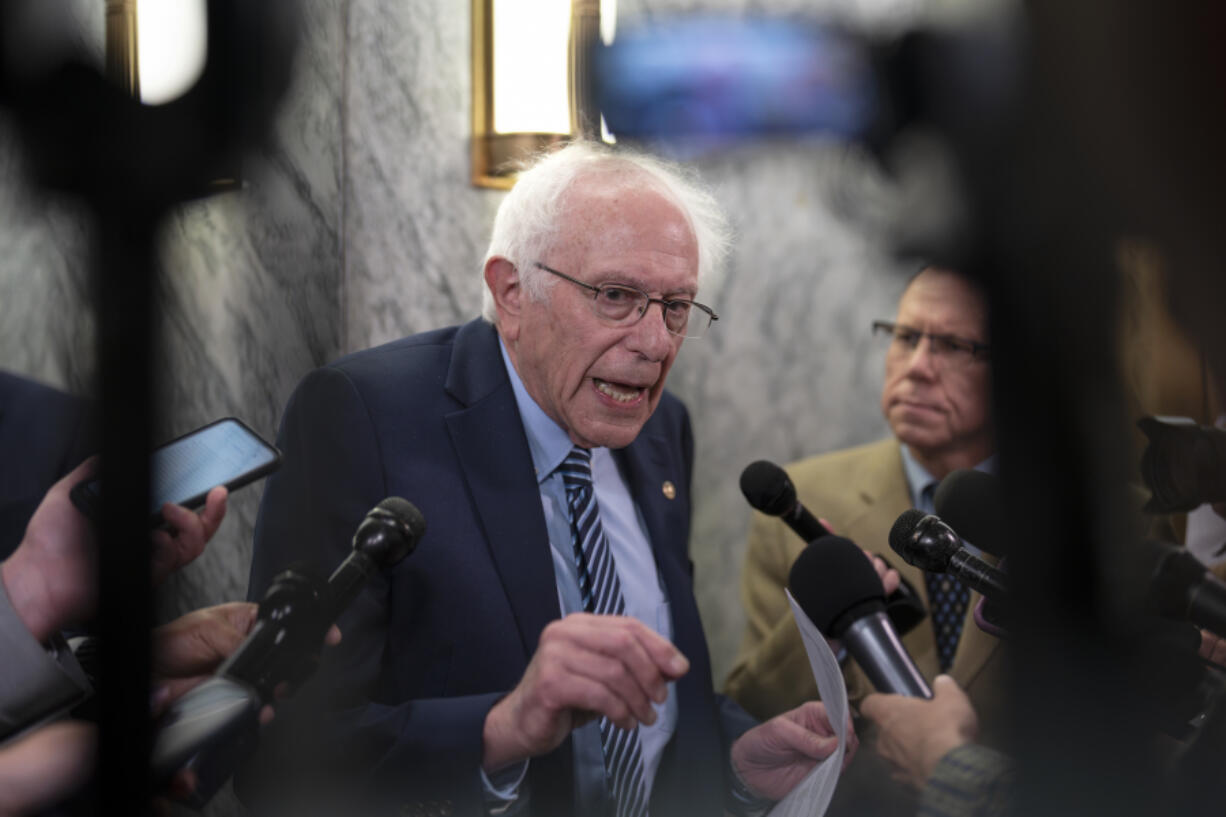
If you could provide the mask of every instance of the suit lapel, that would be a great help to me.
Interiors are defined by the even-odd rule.
[[[681,463],[669,464],[667,441],[645,428],[629,447],[613,453],[623,470],[635,501],[643,517],[658,563],[663,551],[672,549],[669,537],[675,537],[688,526],[688,510],[684,496],[669,500],[664,493],[664,482],[671,482],[675,489],[683,484],[683,473],[670,473],[671,468],[681,469]]]
[[[866,463],[860,479],[853,489],[861,504],[859,513],[849,520],[846,535],[858,544],[872,552],[889,553],[888,533],[898,515],[912,506],[901,462],[901,455],[898,444],[894,439],[874,448],[872,458]],[[890,562],[902,562],[898,557]]]
[[[535,651],[542,629],[551,621],[560,617],[556,585],[537,481],[518,409],[499,351],[496,330],[482,321],[474,321],[459,329],[445,389],[466,407],[447,415],[446,422],[494,563],[514,614],[526,661]]]

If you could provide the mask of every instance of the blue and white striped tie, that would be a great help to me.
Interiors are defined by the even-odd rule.
[[[590,614],[624,615],[625,603],[612,552],[604,533],[593,489],[589,450],[575,445],[559,469],[564,483],[571,520],[574,552],[584,609]],[[616,817],[641,817],[647,813],[647,799],[643,783],[643,766],[638,726],[628,732],[601,718],[600,731],[606,770],[606,778]]]

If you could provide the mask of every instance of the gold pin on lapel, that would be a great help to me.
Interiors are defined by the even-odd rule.
[[[665,497],[670,500],[674,499],[676,495],[676,488],[672,482],[665,480],[662,485],[662,491]]]

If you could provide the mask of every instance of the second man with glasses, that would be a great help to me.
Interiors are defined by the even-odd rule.
[[[892,435],[879,441],[802,460],[787,467],[801,503],[829,522],[831,529],[870,551],[887,554],[892,565],[923,595],[929,616],[902,639],[929,683],[939,673],[949,673],[968,691],[987,728],[1003,682],[996,639],[979,630],[971,620],[977,596],[946,576],[926,574],[889,553],[888,531],[902,511],[916,507],[931,513],[935,486],[955,468],[994,469],[995,447],[990,400],[990,368],[986,297],[964,275],[928,266],[905,286],[894,321],[874,321],[872,331],[882,340],[886,371],[880,406]],[[741,585],[748,620],[740,652],[726,685],[726,692],[757,717],[769,717],[819,694],[783,592],[790,566],[806,545],[779,518],[754,513]],[[872,750],[862,751],[840,788],[831,810],[868,812],[882,801],[895,805],[902,792],[889,793],[888,770],[872,764]],[[854,661],[845,672],[853,704],[873,689]]]

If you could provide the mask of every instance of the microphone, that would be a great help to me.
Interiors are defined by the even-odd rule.
[[[909,563],[926,571],[953,575],[968,586],[999,603],[1003,603],[1008,595],[1004,573],[972,554],[964,547],[958,534],[938,517],[916,509],[909,509],[899,516],[888,535],[891,548]]]
[[[999,558],[1007,555],[1000,521],[1006,518],[998,476],[973,469],[958,469],[949,473],[939,484],[934,495],[934,509],[936,514],[976,548]]]
[[[804,542],[809,543],[826,536],[834,535],[798,499],[794,484],[783,468],[768,460],[758,460],[747,466],[740,476],[740,486],[743,494],[751,506],[764,514],[780,517]],[[900,579],[900,585],[887,599],[887,612],[898,633],[908,633],[927,615],[917,593],[905,579]]]
[[[1226,637],[1226,584],[1208,572],[1208,568],[1185,549],[1168,543],[1149,541],[1144,545],[1154,565],[1149,594],[1150,602],[1160,615],[1180,621],[1189,621],[1222,637]]]
[[[741,474],[740,485],[742,492],[751,506],[765,514],[779,517],[786,523],[807,543],[824,536],[833,534],[818,519],[799,502],[794,485],[783,468],[768,460],[758,460],[747,466]]]
[[[172,705],[159,724],[152,755],[152,771],[159,786],[185,766],[197,772],[198,783],[188,802],[199,809],[225,781],[258,737],[258,712],[264,704],[274,702],[277,688],[283,683],[294,689],[308,678],[318,666],[320,649],[328,629],[359,593],[364,583],[372,576],[397,564],[414,550],[426,530],[423,514],[411,503],[399,497],[387,497],[366,515],[353,537],[353,551],[325,582],[307,572],[291,569],[277,575],[260,604],[257,621],[239,648],[217,669],[214,677],[187,693]]]
[[[840,640],[863,669],[878,691],[925,698],[933,697],[930,688],[903,645],[885,613],[884,588],[873,567],[858,546],[843,537],[827,536],[816,540],[803,550],[790,569],[788,587],[798,604],[826,637]]]

